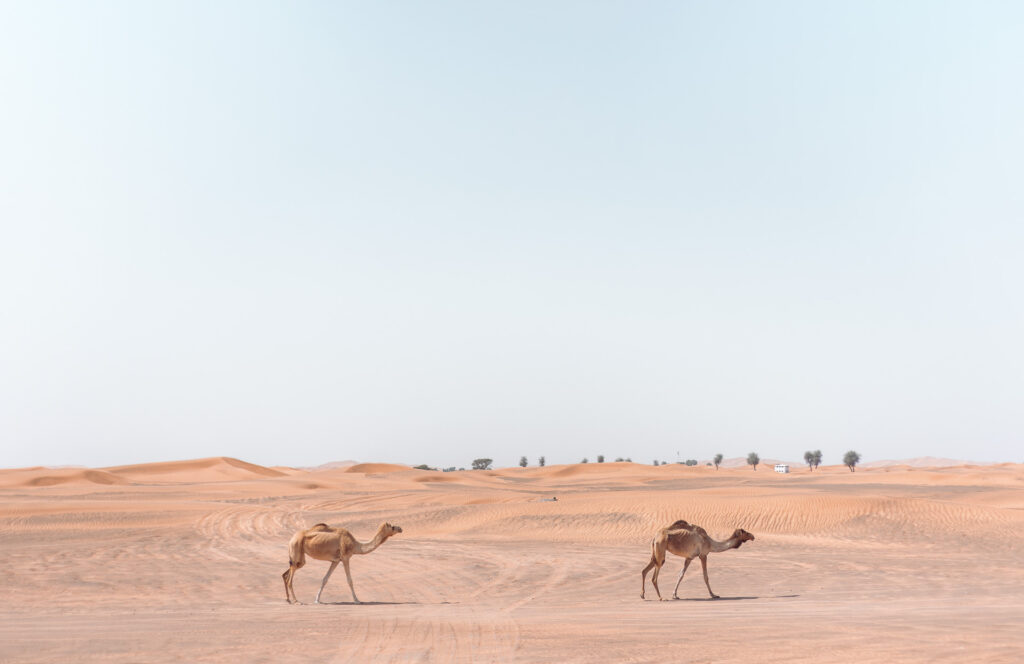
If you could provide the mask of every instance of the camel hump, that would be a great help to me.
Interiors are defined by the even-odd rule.
[[[684,529],[688,529],[692,527],[687,521],[680,519],[671,524],[668,528],[670,530]]]
[[[326,531],[332,529],[327,524],[323,523],[317,523],[308,530],[322,531]]]

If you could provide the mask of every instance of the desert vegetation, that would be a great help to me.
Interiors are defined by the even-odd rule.
[[[822,458],[822,453],[819,449],[815,451],[806,451],[804,455],[804,460],[808,465],[810,470],[812,471],[820,465]]]

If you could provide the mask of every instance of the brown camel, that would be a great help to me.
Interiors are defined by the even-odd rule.
[[[314,601],[319,604],[321,594],[329,578],[339,562],[343,563],[354,602],[361,603],[355,593],[350,570],[349,558],[356,554],[367,554],[373,551],[391,536],[402,532],[402,528],[386,523],[382,524],[372,540],[366,543],[358,542],[350,532],[342,528],[335,528],[323,523],[319,523],[308,529],[294,534],[289,543],[289,568],[283,575],[286,592],[286,598],[289,603],[299,604],[292,586],[292,582],[295,571],[304,566],[306,555],[319,560],[332,561]]]
[[[680,574],[673,595],[673,599],[678,599],[678,588],[689,565],[693,559],[699,557],[702,565],[704,580],[712,599],[718,599],[718,595],[714,594],[710,587],[707,569],[707,554],[715,552],[720,552],[740,547],[745,541],[752,541],[756,538],[750,533],[741,529],[736,529],[730,538],[722,542],[712,540],[702,527],[690,524],[680,519],[669,526],[658,531],[653,539],[651,560],[642,572],[642,586],[641,599],[645,597],[646,574],[653,568],[652,582],[658,595],[659,600],[663,600],[657,583],[660,570],[665,561],[667,550],[685,559],[683,569]]]

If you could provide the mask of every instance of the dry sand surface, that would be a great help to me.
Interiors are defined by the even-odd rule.
[[[758,471],[617,463],[441,473],[384,464],[359,464],[323,469],[265,468],[230,458],[99,468],[0,470],[0,662],[364,662],[369,661],[682,662],[1024,662],[1024,465],[927,469],[892,467],[850,472],[839,466],[779,475],[762,466]],[[709,557],[710,584],[723,599],[709,602],[698,564],[691,567],[680,589],[681,601],[640,600],[640,571],[648,559],[654,530],[682,517],[722,539],[738,527],[755,533],[756,541]],[[293,532],[321,521],[347,528],[365,542],[385,520],[405,529],[372,554],[352,558],[353,579],[363,605],[353,605],[342,569],[329,581],[322,606],[311,603],[328,563],[311,561],[296,574],[295,589],[304,606],[287,605],[281,575],[287,566],[287,542]],[[668,598],[682,562],[671,555],[659,582]]]

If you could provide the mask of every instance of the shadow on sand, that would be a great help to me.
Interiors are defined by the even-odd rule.
[[[741,596],[729,597],[721,596],[717,598],[704,597],[702,598],[678,598],[674,601],[688,601],[711,602],[719,601],[742,600],[774,599],[779,598],[795,598],[801,596],[796,594],[790,595],[778,595],[769,597],[751,596]]]
[[[358,603],[350,601],[327,602],[321,601],[320,605],[345,606],[364,606],[387,605],[423,605],[426,603],[420,602],[411,602],[413,601],[401,602],[375,601],[365,601]],[[431,604],[447,604],[450,602],[437,602],[435,603],[428,603]]]

